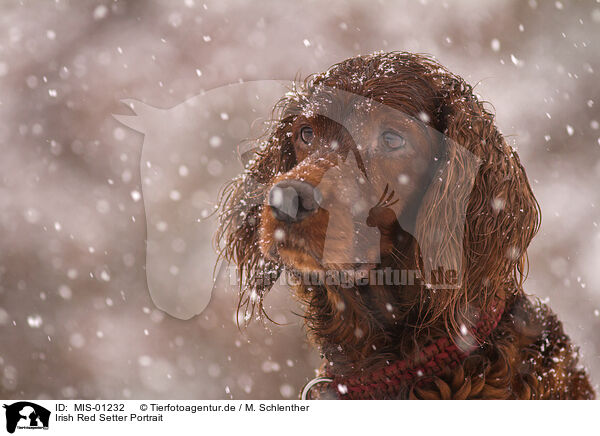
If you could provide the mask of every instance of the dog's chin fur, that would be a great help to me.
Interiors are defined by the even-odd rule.
[[[278,255],[281,260],[286,266],[289,269],[295,272],[304,273],[321,272],[325,272],[325,267],[318,262],[311,254],[296,248],[292,248],[283,246],[277,248]]]
[[[373,263],[343,263],[345,264],[329,263],[323,264],[320,259],[308,252],[298,248],[283,245],[276,248],[277,254],[277,258],[285,265],[286,269],[294,273],[307,274],[315,273],[340,272],[346,272],[349,274],[361,272],[367,272],[377,268],[379,264]]]

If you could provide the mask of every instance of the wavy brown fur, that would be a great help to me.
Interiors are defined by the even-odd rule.
[[[263,198],[273,183],[292,171],[298,163],[290,135],[298,109],[320,85],[367,97],[415,116],[426,112],[433,127],[480,159],[480,166],[468,199],[463,241],[453,241],[451,230],[440,245],[427,230],[457,223],[458,206],[451,207],[443,214],[434,212],[453,186],[461,186],[461,170],[467,164],[461,154],[447,148],[438,170],[445,173],[444,183],[432,182],[422,199],[416,232],[422,249],[430,243],[439,258],[462,256],[463,273],[460,289],[435,293],[423,286],[366,286],[349,288],[297,285],[296,294],[306,307],[305,319],[310,338],[331,365],[330,372],[347,376],[375,370],[394,360],[410,358],[429,340],[445,336],[454,340],[460,336],[461,325],[473,326],[473,313],[488,311],[494,299],[505,299],[509,311],[492,336],[458,368],[415,386],[407,385],[402,398],[594,398],[594,393],[583,370],[577,368],[577,354],[555,316],[545,306],[528,302],[522,287],[527,267],[527,248],[540,226],[540,211],[516,151],[509,147],[494,125],[494,118],[473,93],[471,86],[427,56],[405,53],[388,53],[355,57],[335,65],[323,74],[309,77],[301,88],[285,96],[276,108],[279,114],[277,122],[244,174],[227,187],[222,198],[221,226],[217,236],[222,256],[238,265],[241,282],[240,308],[250,317],[263,312],[263,298],[284,268],[283,260],[261,249],[260,231],[265,232]],[[421,266],[418,247],[410,246],[403,254],[381,262],[392,266],[408,268]]]

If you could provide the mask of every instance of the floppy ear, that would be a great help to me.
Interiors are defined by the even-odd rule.
[[[271,181],[278,173],[290,171],[295,161],[294,151],[288,135],[293,117],[287,117],[278,123],[274,130],[256,153],[256,158],[250,161],[242,175],[226,186],[220,197],[219,228],[216,235],[216,245],[219,252],[219,257],[234,263],[237,267],[238,279],[240,287],[240,299],[238,305],[238,319],[241,311],[246,322],[256,315],[268,315],[264,312],[263,298],[277,280],[282,270],[282,266],[264,258],[259,247],[259,236],[260,218],[266,192],[270,187]]]
[[[436,82],[443,84],[439,108],[440,126],[444,133],[445,154],[426,194],[417,217],[416,232],[421,251],[427,255],[423,260],[424,269],[440,266],[458,267],[460,287],[454,290],[445,291],[436,296],[432,314],[444,316],[446,326],[458,330],[458,319],[460,314],[466,315],[471,304],[479,310],[485,310],[496,295],[504,299],[504,292],[516,292],[521,290],[527,264],[526,250],[540,225],[540,210],[516,151],[509,147],[495,126],[493,117],[473,95],[472,88],[461,79],[446,72]]]
[[[436,135],[442,143],[442,153],[432,174],[430,184],[421,202],[415,224],[415,236],[418,242],[422,276],[430,289],[441,290],[457,289],[462,285],[465,262],[463,248],[467,207],[470,195],[472,191],[480,160],[473,154],[447,137]]]

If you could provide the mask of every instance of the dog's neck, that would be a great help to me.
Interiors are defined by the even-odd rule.
[[[310,339],[318,348],[328,364],[328,373],[346,377],[373,372],[395,361],[405,360],[410,361],[415,359],[424,346],[442,338],[447,338],[451,341],[461,340],[461,333],[455,334],[448,329],[448,318],[424,319],[422,314],[433,311],[430,304],[434,299],[428,297],[430,291],[419,285],[393,286],[375,286],[367,285],[348,288],[321,286],[299,286],[296,290],[306,306],[305,321]],[[464,313],[464,318],[459,322],[462,330],[466,326],[472,327],[487,314],[475,308],[469,313]],[[504,300],[506,295],[503,289],[498,289],[493,295],[492,300]]]
[[[368,271],[367,284],[349,286],[300,286],[297,290],[306,305],[306,325],[311,339],[331,366],[330,371],[346,375],[377,368],[392,360],[404,359],[409,356],[429,337],[442,334],[444,330],[442,321],[422,327],[424,319],[420,319],[430,298],[429,292],[411,274],[419,269],[416,240],[401,228],[395,218],[388,223],[377,223],[381,236],[382,261],[375,269]],[[383,254],[394,250],[393,256]],[[379,217],[386,217],[382,212]]]
[[[322,354],[332,366],[330,370],[337,374],[349,375],[383,366],[389,361],[407,358],[423,343],[429,338],[444,334],[443,325],[432,324],[426,328],[417,328],[418,322],[420,286],[355,286],[350,288],[322,286],[298,289],[306,305],[305,319],[309,335]]]

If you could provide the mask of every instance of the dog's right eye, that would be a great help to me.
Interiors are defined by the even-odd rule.
[[[312,127],[308,126],[305,126],[301,128],[300,133],[300,137],[303,142],[308,145],[310,145],[311,144],[314,137],[314,133]]]

